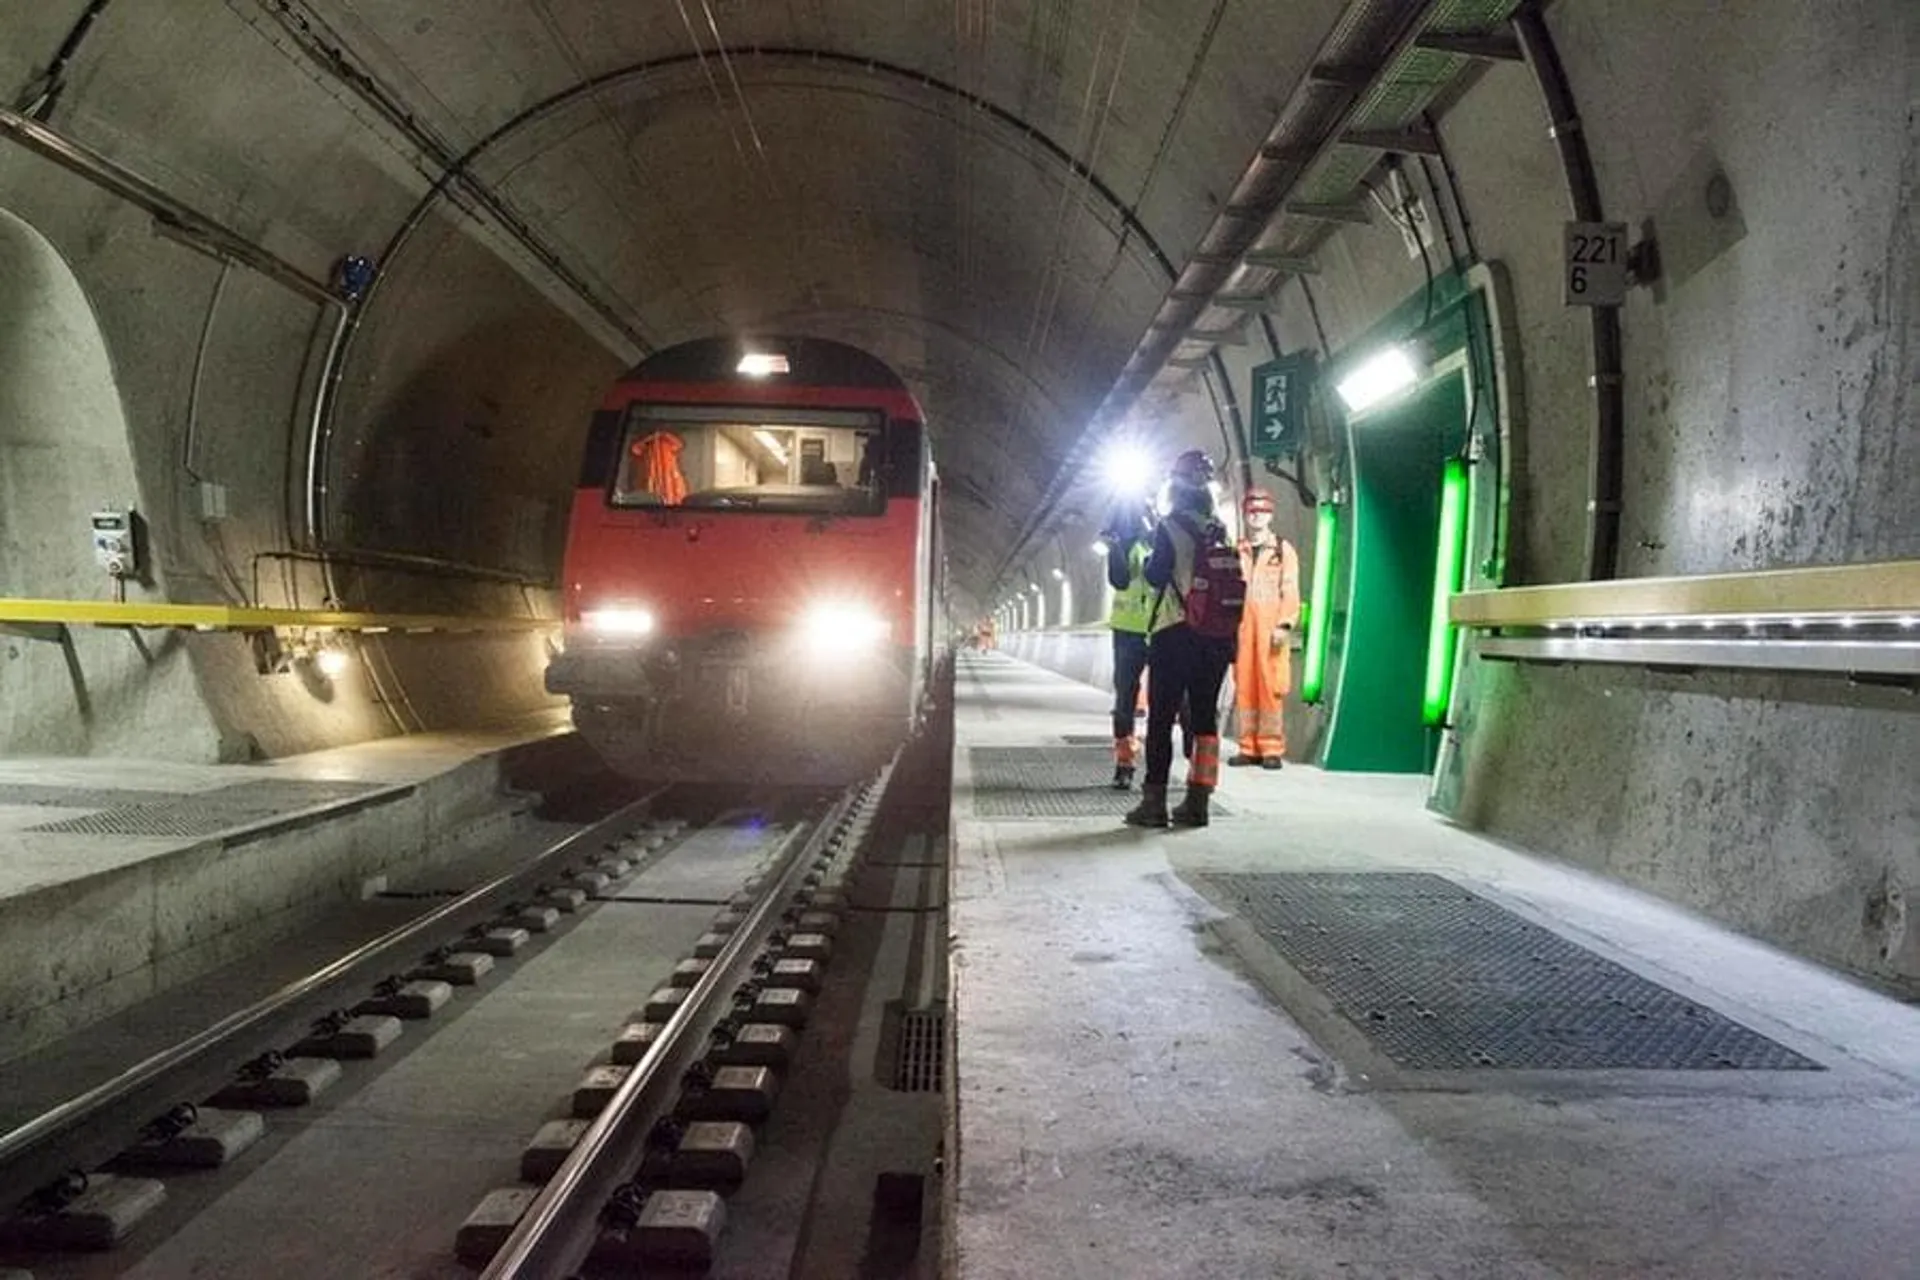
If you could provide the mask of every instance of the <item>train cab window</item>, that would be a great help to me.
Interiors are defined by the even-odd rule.
[[[610,500],[617,506],[653,507],[657,506],[852,515],[879,514],[886,500],[887,432],[880,414],[861,411],[644,405],[631,408]]]

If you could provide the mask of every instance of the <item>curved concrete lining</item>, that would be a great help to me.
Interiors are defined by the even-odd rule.
[[[115,370],[97,319],[73,272],[50,242],[25,221],[0,208],[0,594],[109,599],[114,584],[93,561],[89,516],[100,507],[138,507],[139,490]],[[131,754],[159,740],[173,744],[175,759],[214,759],[218,736],[204,709],[182,646],[171,640],[142,646],[128,633],[87,631],[60,642],[11,634],[0,638],[0,753]],[[131,595],[143,594],[143,583],[128,583]]]

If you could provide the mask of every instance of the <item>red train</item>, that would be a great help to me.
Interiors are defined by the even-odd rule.
[[[939,566],[937,487],[920,408],[902,381],[883,362],[850,346],[811,338],[714,339],[678,345],[647,358],[614,385],[593,423],[571,516],[564,566],[565,648],[546,669],[548,691],[570,697],[577,728],[614,769],[639,779],[814,784],[849,782],[885,762],[919,715],[933,669]]]

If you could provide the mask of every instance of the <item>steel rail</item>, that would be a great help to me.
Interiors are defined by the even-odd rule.
[[[788,837],[791,846],[778,870],[768,875],[762,894],[727,943],[551,1179],[527,1209],[509,1238],[482,1272],[479,1280],[545,1280],[571,1274],[585,1260],[598,1238],[600,1212],[615,1190],[627,1179],[649,1129],[671,1100],[681,1075],[697,1057],[724,1009],[719,995],[732,990],[749,970],[752,959],[808,868],[860,806],[881,795],[900,757],[871,781],[848,790],[811,831],[800,829]]]
[[[1635,621],[1744,618],[1772,620],[1839,616],[1864,620],[1870,615],[1920,616],[1920,559],[1679,577],[1623,579],[1466,592],[1451,597],[1448,619],[1456,626],[1483,629],[1507,627],[1598,626]]]
[[[372,968],[391,953],[418,946],[451,919],[482,914],[525,884],[545,876],[551,868],[633,823],[668,788],[662,787],[550,846],[529,863],[505,873],[403,925],[397,927],[180,1042],[150,1056],[120,1073],[0,1136],[0,1177],[10,1191],[17,1182],[31,1189],[73,1164],[64,1151],[56,1162],[43,1156],[31,1163],[49,1166],[22,1178],[19,1166],[62,1136],[124,1102],[206,1061],[220,1048],[249,1034],[269,1030],[292,1009],[360,970]],[[131,1118],[135,1125],[158,1111]]]
[[[304,628],[370,632],[518,632],[550,630],[562,626],[560,618],[521,618],[235,607],[231,606],[37,599],[0,597],[0,623],[133,627],[151,629],[189,629],[202,631]]]

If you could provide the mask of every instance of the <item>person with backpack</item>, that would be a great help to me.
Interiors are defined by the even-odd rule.
[[[1169,477],[1169,514],[1159,523],[1144,575],[1156,593],[1149,620],[1149,706],[1141,803],[1123,818],[1128,825],[1152,828],[1208,825],[1210,798],[1219,778],[1218,700],[1226,673],[1233,663],[1246,589],[1237,549],[1228,544],[1208,486],[1214,475],[1213,463],[1201,450],[1189,450],[1176,459]],[[1187,709],[1193,749],[1183,801],[1170,813],[1166,801],[1172,758],[1172,730],[1183,702]]]

